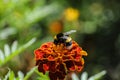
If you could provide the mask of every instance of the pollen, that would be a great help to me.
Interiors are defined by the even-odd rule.
[[[42,46],[34,51],[34,52],[36,63],[36,64],[38,67],[39,72],[41,72],[45,74],[46,71],[50,72],[49,73],[50,80],[64,80],[65,76],[70,72],[77,71],[75,72],[79,72],[83,69],[84,65],[84,59],[81,57],[86,56],[87,56],[87,52],[82,49],[75,41],[72,41],[72,48],[70,50],[66,48],[63,44],[57,45],[56,46],[53,42],[49,42],[42,44],[44,45],[40,45]]]

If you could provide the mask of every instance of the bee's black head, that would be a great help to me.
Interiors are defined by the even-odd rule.
[[[59,39],[59,38],[64,36],[64,34],[62,33],[60,33],[56,35],[57,39]]]
[[[56,35],[54,41],[54,42],[57,46],[57,44],[65,43],[68,37],[68,35],[64,35],[63,33],[60,33]]]

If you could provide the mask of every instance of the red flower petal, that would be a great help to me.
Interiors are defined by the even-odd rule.
[[[79,73],[83,68],[83,66],[78,66],[77,69]]]
[[[55,60],[53,56],[52,58],[51,54],[48,58],[49,61],[54,61]]]
[[[72,71],[75,71],[76,70],[75,66],[71,66],[73,67],[69,68],[71,72]]]
[[[51,72],[55,72],[56,70],[56,66],[57,66],[55,61],[50,61],[48,62],[49,68],[50,73]]]
[[[56,73],[50,72],[49,71],[49,76],[51,80],[57,80],[57,76]]]
[[[49,67],[47,64],[43,64],[43,67],[45,71],[48,71]]]
[[[34,51],[36,60],[42,59],[44,54],[45,53],[40,50],[38,49]]]
[[[65,63],[68,70],[71,70],[69,69],[76,65],[74,63],[71,59],[70,61],[63,62]]]
[[[38,66],[38,68],[39,72],[43,72],[41,73],[45,74],[45,72],[43,68],[43,65],[42,65]]]

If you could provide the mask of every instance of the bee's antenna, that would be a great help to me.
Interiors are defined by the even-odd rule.
[[[76,30],[71,30],[69,31],[64,33],[64,35],[68,35],[72,33],[76,32]]]

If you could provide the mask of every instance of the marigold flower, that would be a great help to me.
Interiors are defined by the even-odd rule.
[[[61,20],[57,20],[53,22],[52,22],[49,27],[50,33],[54,35],[59,33],[62,32],[63,28],[63,22]]]
[[[64,16],[67,21],[73,21],[77,20],[80,14],[78,10],[73,8],[69,8],[64,11]]]
[[[67,74],[68,73],[72,71],[75,71],[80,72],[82,69],[84,65],[84,58],[83,60],[82,56],[87,56],[87,52],[83,50],[82,49],[75,41],[72,41],[72,48],[70,50],[66,48],[63,44],[57,45],[56,46],[53,42],[49,42],[45,43],[39,48],[34,51],[36,61],[36,65],[38,65],[38,69],[39,71],[44,73],[44,75],[46,71],[49,71],[49,76],[51,80],[64,80],[64,79]]]

